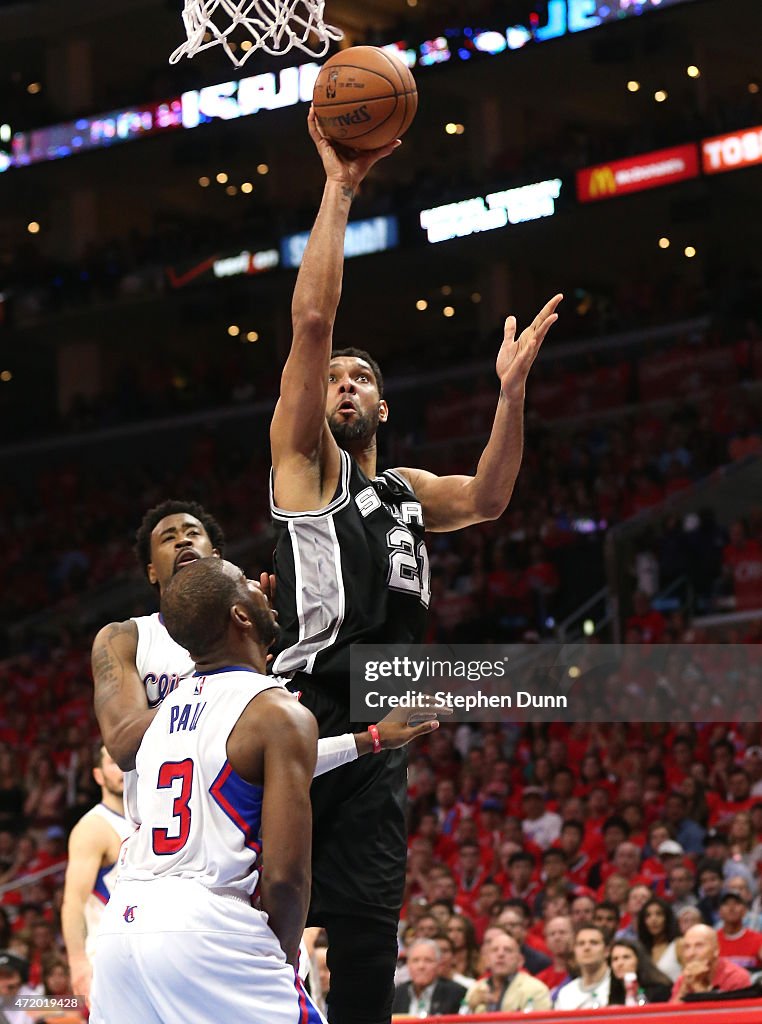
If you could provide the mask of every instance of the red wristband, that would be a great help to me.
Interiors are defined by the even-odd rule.
[[[382,752],[382,746],[378,726],[374,724],[368,727],[368,730],[371,736],[373,747],[373,753],[377,754]]]

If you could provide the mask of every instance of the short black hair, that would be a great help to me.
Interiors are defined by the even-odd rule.
[[[561,833],[570,828],[578,832],[579,836],[583,838],[585,834],[585,825],[579,819],[569,819],[564,821],[561,828]]]
[[[622,916],[619,908],[614,902],[607,900],[603,900],[596,903],[595,910],[605,910],[614,914],[618,922]]]
[[[239,601],[241,596],[237,581],[224,571],[224,563],[221,559],[210,557],[193,562],[173,577],[162,595],[161,610],[165,625],[172,638],[195,658],[203,656],[212,650],[223,638],[226,632],[231,607]]]
[[[384,393],[384,381],[383,374],[378,363],[367,351],[352,347],[341,349],[336,349],[331,352],[331,360],[343,357],[350,357],[364,360],[371,367],[376,381],[379,397],[383,399]]]
[[[153,507],[146,512],[136,533],[134,551],[140,565],[144,572],[151,559],[150,540],[152,531],[165,516],[187,513],[197,519],[204,528],[213,546],[222,557],[225,541],[223,530],[217,520],[195,501],[169,499]]]
[[[533,855],[527,851],[520,850],[512,853],[508,860],[508,868],[518,863],[524,862],[534,866],[535,864],[535,859]]]
[[[626,837],[629,837],[631,832],[630,828],[625,819],[618,815],[612,815],[604,821],[602,828],[602,832],[606,832],[610,827],[616,827],[623,831]]]

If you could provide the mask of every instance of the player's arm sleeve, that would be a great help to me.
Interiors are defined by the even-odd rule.
[[[314,774],[315,778],[334,769],[357,759],[359,755],[355,734],[344,734],[339,736],[322,738],[318,740],[317,751],[317,760]]]
[[[262,832],[263,856],[261,888],[261,906],[290,963],[296,965],[300,940],[305,926],[311,883],[311,847],[312,817],[309,793],[317,758],[317,724],[312,713],[291,700],[273,704],[268,710],[267,728],[264,744],[264,793],[262,813]]]
[[[66,870],[61,917],[62,934],[68,957],[73,966],[84,959],[87,936],[85,917],[85,906],[95,886],[97,876],[103,860],[104,842],[96,823],[89,821],[76,824],[70,835],[68,847],[68,862]]]
[[[124,772],[135,768],[135,758],[144,734],[155,714],[155,710],[147,709],[145,690],[136,667],[137,639],[137,627],[132,620],[120,623],[113,623],[100,630],[93,643],[91,661],[94,684],[94,707],[104,744],[112,757]]]

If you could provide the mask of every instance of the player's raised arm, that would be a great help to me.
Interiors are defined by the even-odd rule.
[[[104,744],[109,753],[124,772],[135,768],[135,758],[144,734],[156,712],[147,708],[145,690],[135,665],[138,635],[135,623],[129,620],[104,626],[96,636],[92,648],[91,661],[94,684],[94,707]]]
[[[398,143],[376,150],[359,153],[338,149],[320,134],[314,113],[311,109],[308,120],[309,131],[324,165],[326,180],[321,206],[300,266],[292,304],[293,344],[282,374],[280,395],[271,425],[272,460],[275,473],[275,500],[280,507],[292,511],[312,510],[330,501],[338,477],[340,461],[338,449],[326,425],[327,378],[332,344],[333,326],[341,294],[345,233],[352,201],[361,182],[375,163],[392,152]]]
[[[520,467],[523,453],[523,428],[526,381],[533,362],[548,331],[558,318],[555,311],[564,296],[557,294],[546,304],[528,328],[516,339],[516,319],[511,316],[506,319],[503,342],[497,358],[496,369],[500,384],[498,404],[489,441],[480,458],[475,476],[457,475],[439,477],[424,470],[405,468],[399,470],[409,481],[422,505],[427,529],[436,532],[447,532],[497,518],[505,511],[510,500]]]
[[[309,792],[317,758],[317,723],[313,715],[285,692],[267,691],[249,705],[228,742],[228,755],[234,770],[247,772],[246,731],[252,724],[263,756],[264,791],[261,826],[263,852],[261,887],[261,906],[290,963],[296,965],[299,944],[305,925],[310,894],[312,817]]]

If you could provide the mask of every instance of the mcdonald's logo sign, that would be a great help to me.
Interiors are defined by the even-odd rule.
[[[612,195],[616,193],[617,189],[617,185],[614,173],[609,165],[603,167],[595,168],[590,174],[589,192],[590,198],[597,198],[601,196]]]
[[[623,160],[577,171],[576,182],[579,202],[591,202],[661,186],[677,181],[697,177],[699,172],[699,160],[698,149],[695,143],[662,150]]]

